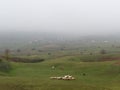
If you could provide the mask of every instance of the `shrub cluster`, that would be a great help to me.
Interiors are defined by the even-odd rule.
[[[9,72],[12,68],[10,63],[6,61],[3,61],[1,58],[0,61],[0,71],[5,72]]]
[[[35,63],[44,61],[44,59],[30,59],[24,58],[20,58],[14,57],[16,58],[11,58],[11,61],[16,62],[17,62],[30,63]]]

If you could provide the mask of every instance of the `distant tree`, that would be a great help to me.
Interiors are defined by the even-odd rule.
[[[48,53],[48,55],[51,55],[51,53]]]
[[[100,54],[106,54],[107,53],[106,50],[102,49],[100,52]]]
[[[19,49],[17,49],[18,54],[20,52],[22,51]]]
[[[91,55],[93,55],[92,51],[90,54]]]
[[[34,48],[32,48],[32,51],[37,50]]]
[[[11,50],[7,49],[5,51],[5,56],[6,60],[9,60],[9,57],[10,51]]]

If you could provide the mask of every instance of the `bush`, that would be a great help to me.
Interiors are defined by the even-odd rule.
[[[106,50],[102,49],[100,52],[100,54],[106,54],[107,53]]]
[[[2,61],[0,58],[0,71],[5,72],[9,72],[12,68],[9,62],[5,61]]]
[[[23,58],[13,57],[15,58],[11,58],[10,61],[17,62],[30,63],[35,63],[44,61],[44,59],[33,59]]]

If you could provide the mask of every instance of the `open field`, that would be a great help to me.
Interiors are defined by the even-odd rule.
[[[82,39],[84,40],[68,41],[61,41],[53,40],[50,42],[49,40],[44,42],[40,41],[34,41],[30,44],[26,39],[26,42],[18,45],[12,44],[11,48],[6,45],[6,47],[3,45],[1,46],[0,55],[0,90],[120,90],[120,43],[116,41],[117,42],[112,41],[98,40],[95,41],[91,39],[91,40],[87,39],[89,40]],[[51,77],[57,77],[67,75],[71,75],[77,79],[73,80],[55,80],[49,78]],[[7,46],[8,50],[9,48],[9,51],[6,55],[5,51]],[[4,60],[8,58],[8,61]]]
[[[65,56],[67,57],[56,58],[58,59],[49,60],[39,63],[16,63],[12,62],[12,69],[10,72],[6,73],[0,73],[0,90],[119,90],[120,88],[120,60],[105,61],[99,62],[85,62],[81,61],[80,57],[72,56]],[[69,74],[75,77],[77,79],[75,80],[70,80],[72,81],[66,80],[51,80],[50,77],[53,76],[63,76],[67,74]],[[55,68],[54,70],[50,67],[55,66]],[[94,58],[93,55],[92,58]]]

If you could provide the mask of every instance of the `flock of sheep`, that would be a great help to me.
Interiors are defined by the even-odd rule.
[[[62,77],[50,77],[50,79],[54,79],[61,80],[74,80],[76,79],[72,76],[70,75],[66,75]]]

